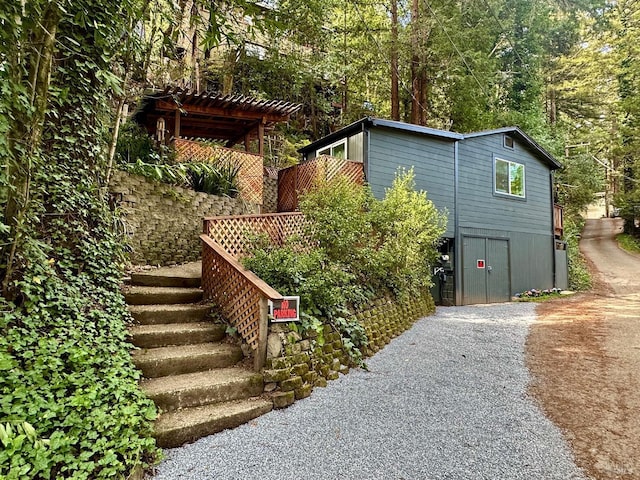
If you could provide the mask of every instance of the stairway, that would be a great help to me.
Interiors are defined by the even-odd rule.
[[[133,352],[133,360],[144,376],[140,386],[157,405],[160,415],[155,424],[155,435],[159,446],[166,448],[176,447],[222,430],[238,426],[271,410],[272,402],[259,398],[263,391],[263,376],[237,365],[245,358],[239,345],[226,341],[225,326],[207,319],[211,307],[203,304],[198,264],[185,266],[132,274],[130,284],[125,287],[125,298],[136,324],[130,328],[131,342],[140,349]]]

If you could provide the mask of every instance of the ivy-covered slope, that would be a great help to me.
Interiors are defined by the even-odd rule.
[[[155,412],[152,402],[144,398],[137,385],[138,374],[131,362],[125,325],[129,317],[119,287],[123,257],[120,241],[112,229],[114,215],[109,209],[102,184],[107,168],[108,127],[112,122],[110,99],[119,86],[120,62],[135,8],[135,0],[121,2],[9,0],[0,13],[0,146],[1,172],[0,262],[2,286],[0,326],[0,478],[77,479],[126,478],[136,466],[152,461],[158,453],[150,431]]]

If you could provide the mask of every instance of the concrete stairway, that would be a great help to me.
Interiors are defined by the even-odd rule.
[[[167,268],[131,275],[131,285],[125,287],[125,297],[136,323],[130,330],[132,343],[141,349],[133,353],[134,362],[144,375],[141,385],[146,394],[155,402],[161,413],[155,424],[155,434],[159,447],[175,447],[213,433],[242,424],[271,410],[273,403],[259,397],[263,391],[263,379],[261,375],[237,365],[244,358],[240,347],[225,341],[225,326],[206,320],[211,307],[199,303],[202,299],[199,270],[196,266]]]

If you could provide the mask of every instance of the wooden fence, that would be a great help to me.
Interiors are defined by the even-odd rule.
[[[269,300],[283,299],[281,295],[253,273],[242,266],[239,259],[248,253],[251,237],[260,234],[267,234],[271,242],[276,245],[282,245],[290,235],[304,235],[305,217],[299,213],[233,216],[205,218],[203,224],[204,233],[200,237],[203,243],[202,268],[202,287],[205,299],[213,301],[220,311],[254,352],[254,367],[258,370],[263,367],[266,360],[266,350],[268,330],[267,304]]]
[[[238,150],[230,149],[195,141],[182,139],[174,139],[174,145],[177,162],[229,163],[240,167],[238,179],[241,198],[250,203],[263,205],[263,157]]]
[[[355,184],[363,185],[365,180],[363,164],[334,157],[323,155],[312,160],[279,171],[278,180],[278,212],[289,212],[297,210],[299,196],[309,190],[320,180],[331,180],[341,175]]]

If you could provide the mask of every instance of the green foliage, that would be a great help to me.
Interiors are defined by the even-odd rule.
[[[139,161],[149,164],[164,163],[163,154],[157,150],[152,139],[144,128],[132,122],[127,122],[121,129],[119,133],[116,148],[116,157],[120,165],[134,164]]]
[[[635,236],[627,234],[619,234],[616,239],[620,247],[629,252],[639,254],[640,252],[640,239]]]
[[[2,442],[5,449],[0,455],[0,478],[77,479],[126,478],[133,468],[153,461],[158,454],[151,429],[155,405],[142,394],[137,383],[139,375],[131,361],[125,325],[130,319],[119,287],[123,262],[122,245],[111,229],[114,222],[99,180],[105,177],[107,128],[111,115],[109,100],[122,89],[120,60],[129,42],[126,34],[139,17],[137,1],[105,2],[86,0],[72,2],[10,1],[0,14],[3,40],[0,49],[0,128],[5,130],[7,142],[0,141],[0,156],[8,194],[0,198],[3,216],[0,243],[2,283],[0,306],[0,416],[3,426]]]
[[[579,244],[580,234],[584,226],[584,220],[578,216],[565,218],[564,225],[564,237],[567,242],[569,271],[568,273],[569,289],[576,291],[584,291],[590,289],[592,285],[592,281],[590,272],[587,266],[586,260],[579,249]]]
[[[382,201],[375,200],[369,189],[354,185],[343,179],[319,185],[300,200],[301,209],[309,221],[307,235],[310,245],[295,237],[282,247],[273,246],[262,240],[256,241],[252,257],[244,258],[244,265],[284,295],[300,295],[303,312],[302,321],[304,327],[319,332],[322,321],[330,323],[342,336],[343,343],[355,362],[361,362],[361,350],[368,342],[362,326],[353,319],[352,311],[372,298],[389,294],[401,296],[417,292],[431,284],[431,263],[435,256],[439,239],[445,230],[446,215],[437,211],[424,192],[415,192],[413,171],[400,173]]]
[[[134,164],[126,164],[123,168],[130,173],[143,176],[162,183],[189,188],[199,192],[222,196],[237,197],[239,193],[238,178],[240,167],[225,162],[209,163],[179,163],[175,164],[153,163],[147,163],[138,159]]]

